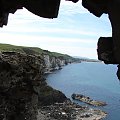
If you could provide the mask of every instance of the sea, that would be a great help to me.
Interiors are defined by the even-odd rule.
[[[117,78],[116,74],[117,70],[117,65],[106,65],[100,62],[83,62],[79,63],[76,63],[70,64],[64,67],[60,70],[58,70],[46,76],[47,81],[48,85],[49,85],[56,89],[61,91],[69,98],[74,102],[75,102],[81,105],[86,106],[86,104],[81,102],[72,100],[71,96],[73,93],[86,95],[95,100],[103,101],[107,103],[107,105],[103,107],[93,107],[96,109],[100,109],[108,113],[107,117],[103,120],[120,120],[120,82]]]

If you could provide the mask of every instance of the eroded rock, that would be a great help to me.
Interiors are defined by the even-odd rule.
[[[45,105],[51,104],[57,102],[61,102],[65,100],[66,100],[66,96],[62,93],[59,91],[55,90],[48,86],[47,85],[43,76],[44,72],[44,59],[40,56],[23,54],[14,52],[2,52],[4,53],[0,53],[0,120],[35,120],[37,119],[38,109],[38,103],[41,105]]]
[[[38,119],[39,120],[41,120],[42,117],[42,120],[100,120],[106,117],[107,113],[104,112],[100,110],[96,110],[91,108],[78,105],[74,103],[69,100],[67,100],[61,103],[56,103],[51,105],[45,106],[41,106],[39,110]]]
[[[73,100],[77,100],[88,104],[90,105],[97,106],[106,106],[107,105],[106,102],[95,100],[92,99],[88,96],[87,96],[80,94],[74,94],[76,93],[72,94],[72,96],[71,96]]]
[[[0,99],[0,116],[1,120],[26,120],[24,119],[31,120],[35,120],[36,118],[37,111],[38,97],[37,92],[35,91],[33,86],[39,86],[40,83],[37,81],[41,81],[42,79],[40,75],[41,75],[39,71],[41,70],[42,72],[42,60],[40,59],[36,59],[36,57],[34,56],[30,56],[23,54],[17,53],[13,53],[5,52],[7,53],[2,53],[0,56]],[[36,76],[39,75],[39,76],[37,79]],[[36,84],[33,83],[36,82]]]

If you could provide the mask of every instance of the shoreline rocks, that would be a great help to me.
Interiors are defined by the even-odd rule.
[[[96,120],[100,120],[106,117],[107,115],[108,114],[100,110],[96,110],[85,106],[81,106],[77,104],[70,101],[71,100],[67,100],[61,103],[57,103],[47,106],[42,106],[39,108],[38,115],[38,120],[41,120],[41,116],[42,118],[42,120]]]
[[[1,53],[0,54],[0,101],[0,120],[26,120],[24,119],[31,120],[37,120],[38,109],[38,105],[48,105],[53,104],[56,102],[62,102],[66,100],[67,99],[65,95],[61,92],[57,90],[55,90],[49,86],[48,87],[44,77],[44,60],[41,56],[31,55],[14,52],[3,52]]]
[[[88,104],[90,105],[97,106],[106,106],[107,104],[105,102],[94,100],[87,96],[80,94],[72,94],[72,96],[71,96],[73,100],[77,100]]]

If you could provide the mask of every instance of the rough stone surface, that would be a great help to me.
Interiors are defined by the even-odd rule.
[[[89,96],[86,96],[82,94],[77,94],[73,93],[72,96],[71,96],[73,100],[75,100],[80,101],[93,106],[106,106],[108,104],[105,102],[91,99]]]
[[[63,69],[61,68],[67,64],[72,62],[73,61],[69,59],[67,60],[66,60],[61,57],[56,57],[48,55],[43,55],[44,57],[45,67],[45,71],[43,72],[47,73],[51,73],[52,71],[61,69]]]
[[[74,103],[69,100],[67,100],[61,103],[56,103],[51,105],[45,106],[40,106],[38,114],[38,120],[100,120],[106,117],[107,114],[104,112],[100,110],[91,109],[91,108],[85,106],[81,106]]]
[[[81,118],[87,120],[92,120],[95,118],[99,118],[98,120],[105,117],[107,114],[101,110],[97,110],[91,109],[87,107],[83,107],[73,103],[69,100],[66,97],[63,93],[48,86],[44,78],[44,72],[45,66],[44,57],[42,56],[31,55],[23,54],[15,52],[2,52],[4,53],[0,53],[0,120],[75,120],[79,120],[79,118]]]
[[[34,86],[37,87],[41,83],[37,82],[42,80],[40,72],[42,71],[42,60],[40,59],[36,59],[36,57],[32,56],[25,55],[17,53],[12,52],[14,53],[5,52],[7,53],[0,54],[0,99],[0,120],[26,120],[24,119],[31,120],[35,120],[36,118],[37,109],[38,99],[38,94],[34,88]],[[37,75],[37,79],[36,77]]]
[[[5,53],[0,53],[0,120],[35,120],[37,119],[38,109],[38,102],[40,105],[47,104],[45,105],[51,104],[55,102],[61,102],[65,100],[66,98],[64,94],[63,94],[59,91],[55,90],[48,86],[47,85],[43,76],[44,68],[44,60],[39,56],[37,56],[22,54],[14,52],[3,52]]]

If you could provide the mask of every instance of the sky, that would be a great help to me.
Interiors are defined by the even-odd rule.
[[[108,16],[104,14],[99,18],[96,17],[88,11],[82,7],[81,2],[75,3],[73,3],[69,1],[61,0],[60,8],[59,11],[58,18],[52,19],[50,19],[39,17],[31,13],[27,10],[25,8],[21,10],[19,10],[14,14],[10,14],[9,18],[8,25],[3,27],[4,28],[0,28],[0,43],[4,43],[21,46],[39,47],[40,48],[54,52],[57,52],[74,56],[86,57],[88,58],[97,59],[97,51],[96,53],[98,39],[102,36],[105,37],[111,36],[111,25],[109,21]]]

